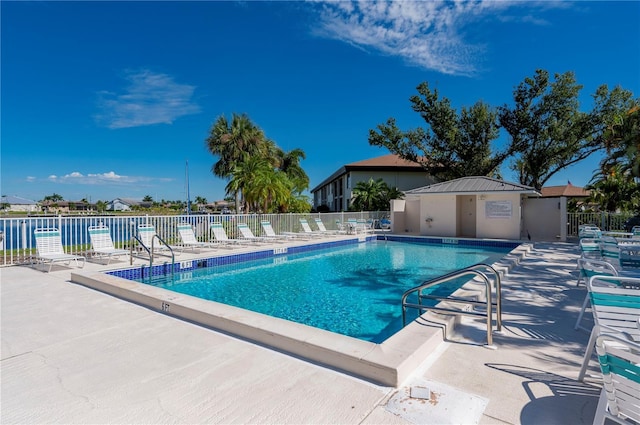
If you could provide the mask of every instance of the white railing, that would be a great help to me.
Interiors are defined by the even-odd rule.
[[[617,213],[599,212],[595,213],[567,213],[567,235],[578,237],[578,229],[580,225],[592,224],[604,231],[619,231],[623,230],[625,221],[633,215],[632,213]]]
[[[339,212],[333,213],[229,215],[207,214],[160,216],[150,215],[116,215],[64,216],[0,218],[0,265],[13,265],[30,263],[36,252],[34,231],[38,228],[58,228],[61,233],[63,245],[67,254],[90,255],[91,246],[88,231],[89,226],[102,225],[108,226],[115,246],[119,248],[128,248],[139,224],[153,224],[158,235],[172,245],[180,245],[180,239],[177,228],[178,223],[187,222],[193,224],[198,241],[211,241],[209,222],[222,222],[229,238],[239,238],[237,223],[247,223],[255,235],[262,235],[261,221],[266,220],[270,221],[276,233],[302,231],[299,218],[307,218],[313,225],[313,218],[320,217],[328,230],[338,230],[337,222],[344,223],[350,218],[372,220],[375,224],[380,218],[388,217],[389,212]]]

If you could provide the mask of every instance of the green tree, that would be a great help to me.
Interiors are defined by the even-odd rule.
[[[194,203],[198,205],[206,205],[207,203],[207,202],[206,198],[200,196],[196,196]]]
[[[280,151],[281,160],[279,165],[279,169],[284,172],[291,182],[292,184],[292,190],[299,194],[301,193],[309,187],[309,178],[308,176],[301,166],[301,160],[306,158],[305,152],[301,149],[297,148],[287,152]]]
[[[590,201],[599,205],[601,209],[611,212],[622,211],[637,211],[640,205],[640,187],[633,177],[629,170],[624,170],[622,165],[618,164],[607,170],[601,170],[595,174],[586,189],[590,190]]]
[[[99,200],[98,200],[95,205],[98,212],[103,212],[106,210],[107,204],[106,202]]]
[[[573,73],[555,74],[552,82],[547,71],[537,70],[533,77],[528,77],[515,89],[513,94],[515,103],[513,107],[504,106],[499,109],[499,120],[502,127],[507,131],[518,153],[510,167],[518,173],[520,183],[539,189],[557,172],[586,158],[595,152],[604,148],[604,131],[612,116],[618,114],[630,93],[620,89],[610,92],[602,87],[594,94],[595,106],[591,112],[580,112],[578,96],[583,86],[577,84]]]
[[[377,210],[381,210],[385,211],[389,209],[391,200],[396,199],[404,199],[404,193],[397,188],[392,188],[387,186],[387,190],[383,194],[382,198],[381,203],[377,209]]]
[[[371,178],[367,181],[361,181],[356,184],[352,192],[352,207],[357,210],[365,211],[388,210],[388,205],[381,207],[385,201],[385,194],[389,192],[389,188],[382,178],[375,179]]]
[[[512,147],[493,153],[491,144],[500,135],[496,111],[485,103],[479,101],[469,108],[462,107],[459,115],[446,97],[440,98],[438,91],[430,89],[428,83],[424,82],[417,87],[418,94],[411,97],[412,109],[420,115],[428,126],[403,132],[396,125],[395,119],[389,118],[386,123],[378,125],[376,130],[369,130],[369,141],[371,145],[383,147],[405,159],[420,163],[428,174],[440,179],[453,179],[466,176],[496,176],[500,166],[512,152]]]
[[[219,158],[212,168],[213,174],[222,178],[229,179],[237,166],[252,156],[261,155],[266,148],[264,132],[252,123],[248,116],[244,114],[240,115],[234,113],[230,123],[225,116],[220,116],[214,123],[206,140],[207,148],[211,153]],[[226,186],[231,190],[230,194],[234,196],[236,205],[236,213],[240,208],[240,202],[242,187],[234,184]]]
[[[153,202],[153,198],[149,195],[147,195],[143,197],[142,201],[145,202]]]
[[[640,100],[627,99],[627,103],[634,103],[625,110],[619,111],[610,116],[603,134],[604,143],[607,150],[607,155],[601,163],[601,169],[606,170],[618,165],[620,166],[622,172],[629,172],[633,178],[640,178]],[[619,109],[626,108],[623,104]],[[607,90],[604,87],[600,90]]]
[[[254,189],[251,187],[256,181],[261,179],[261,175],[271,172],[272,168],[267,159],[261,156],[252,156],[243,161],[238,161],[231,172],[227,186],[225,188],[227,194],[242,194],[242,199],[238,200],[236,212],[243,211],[246,213],[250,210],[256,210],[258,205]]]
[[[64,198],[60,195],[56,193],[54,193],[54,194],[46,196],[43,199],[43,201],[49,201],[53,203],[59,202],[64,200]]]

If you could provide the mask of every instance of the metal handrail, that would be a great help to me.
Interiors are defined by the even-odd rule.
[[[173,250],[169,244],[159,236],[160,235],[155,234],[151,242],[151,251],[153,254],[154,239],[156,238],[163,244],[168,248],[171,253],[172,261],[171,272],[172,276],[174,273],[175,259],[175,255]]]
[[[150,277],[152,273],[154,245],[154,239],[156,238],[163,244],[168,248],[171,253],[172,260],[171,265],[171,271],[172,275],[174,274],[175,264],[175,255],[173,250],[171,246],[164,241],[161,237],[155,234],[151,240],[151,248],[149,249],[142,241],[137,235],[133,235],[133,238],[138,241],[139,244],[146,250],[149,255],[150,263],[149,262],[150,272]],[[132,255],[130,255],[131,261],[131,265],[133,260],[132,259]],[[131,248],[131,254],[133,249]],[[133,246],[133,244],[130,245]]]
[[[474,316],[483,316],[486,314],[487,330],[487,345],[492,346],[493,342],[492,337],[493,325],[493,308],[496,307],[496,323],[497,331],[501,330],[502,323],[501,316],[501,284],[499,275],[494,268],[486,264],[481,263],[466,268],[449,273],[445,275],[425,282],[418,286],[405,291],[402,297],[402,309],[403,327],[406,326],[406,314],[407,308],[414,308],[420,310],[430,310]],[[448,296],[449,297],[442,297],[422,294],[423,290],[442,283],[468,275],[473,275],[479,277],[484,281],[486,293],[486,302]],[[422,298],[476,305],[486,305],[486,313],[468,311],[436,306],[426,306],[422,304]],[[491,281],[484,272],[477,269],[484,268],[491,271],[495,277],[496,297],[496,303],[493,302],[492,297]],[[418,304],[407,302],[407,297],[417,291],[418,300]]]

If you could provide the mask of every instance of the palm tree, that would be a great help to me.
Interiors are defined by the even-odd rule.
[[[53,203],[59,202],[64,200],[64,198],[60,195],[56,193],[52,194],[54,195],[49,195],[44,197],[43,201],[50,201]]]
[[[228,194],[241,194],[244,199],[245,208],[244,211],[246,212],[250,209],[256,210],[258,204],[258,200],[256,192],[254,188],[255,182],[260,180],[262,175],[273,170],[267,159],[261,156],[252,156],[243,161],[238,162],[230,174],[230,179],[225,189]],[[238,200],[236,210],[238,213],[240,210],[240,200]]]
[[[285,208],[289,203],[292,196],[292,184],[288,177],[281,171],[271,168],[263,170],[256,177],[251,184],[250,191],[256,203],[260,205],[263,213],[274,212]]]
[[[263,154],[266,148],[264,132],[252,123],[248,116],[244,114],[240,115],[234,113],[230,124],[225,116],[220,116],[215,122],[206,141],[208,151],[220,158],[212,167],[213,174],[222,178],[230,179],[236,166],[251,156]],[[234,195],[236,204],[236,211],[239,211],[240,204],[241,188],[234,184],[227,186],[233,191],[228,193]]]
[[[387,185],[382,178],[378,178],[376,181],[371,178],[366,182],[362,181],[357,183],[352,192],[353,197],[352,204],[355,209],[366,211],[378,210],[378,207],[384,198],[384,194],[389,190]]]
[[[631,172],[632,176],[636,178],[640,178],[640,105],[635,105],[627,112],[616,116],[612,118],[612,123],[607,126],[603,136],[608,155],[602,162],[601,167],[606,169],[619,164],[623,172]]]
[[[300,147],[287,152],[281,151],[281,162],[279,166],[280,170],[286,174],[293,185],[293,189],[297,194],[301,193],[309,187],[309,177],[302,168],[300,164],[300,159],[306,159],[305,153]]]
[[[591,191],[590,200],[599,205],[604,210],[612,212],[619,210],[628,211],[635,211],[639,209],[640,205],[640,187],[633,178],[631,171],[619,163],[607,170],[601,170],[594,175],[590,183],[586,188]]]

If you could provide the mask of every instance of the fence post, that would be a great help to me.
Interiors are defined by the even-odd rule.
[[[26,250],[28,248],[27,243],[27,237],[26,224],[26,220],[22,220],[21,223],[21,234],[22,246],[23,250]]]

